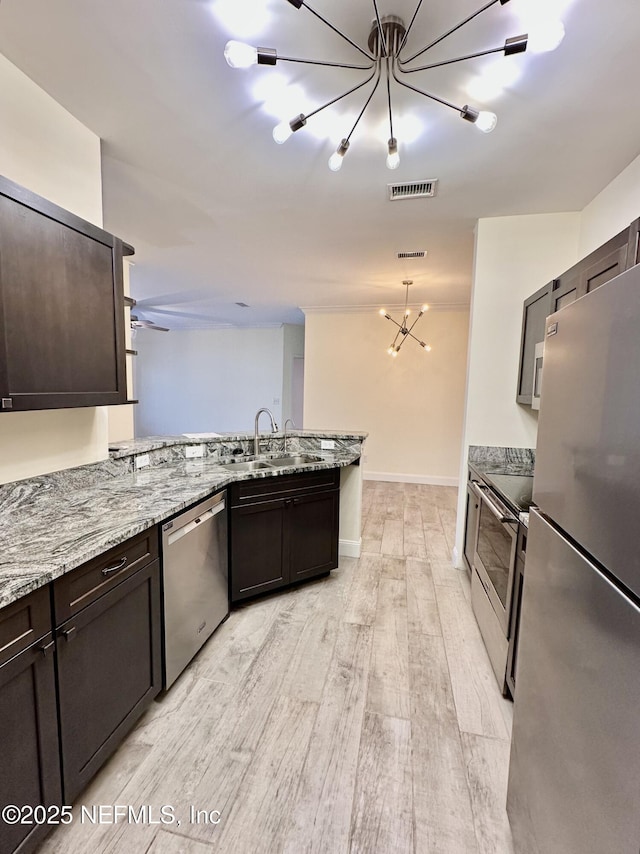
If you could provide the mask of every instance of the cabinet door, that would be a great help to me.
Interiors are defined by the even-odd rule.
[[[634,266],[640,262],[640,219],[636,219],[630,226],[629,230],[627,250],[626,269]]]
[[[293,582],[325,573],[337,567],[338,557],[339,491],[296,497],[289,506],[289,579]]]
[[[628,237],[628,230],[625,230],[587,258],[588,263],[581,276],[581,293],[589,293],[612,279],[625,270],[627,263]]]
[[[230,531],[230,556],[231,600],[236,601],[280,587],[288,582],[286,543],[286,499],[279,499],[244,506],[232,509]]]
[[[111,235],[5,179],[0,179],[0,347],[4,356],[0,371],[1,410],[24,410],[117,404],[126,402],[123,276],[122,266],[123,244]]]
[[[533,385],[535,350],[536,345],[544,340],[546,318],[551,313],[550,304],[551,282],[535,293],[524,302],[519,375],[518,383],[517,402],[531,406]]]
[[[159,562],[155,561],[127,579],[70,619],[57,630],[57,643],[61,742],[63,762],[63,783],[65,802],[70,803],[115,749],[161,688],[161,659],[159,577]]]
[[[0,668],[0,751],[2,771],[0,775],[0,806],[11,804],[18,806],[61,805],[61,794],[53,642],[52,634],[48,634],[36,644],[14,657]],[[0,820],[0,852],[12,852],[21,844],[20,853],[35,850],[36,844],[49,831],[47,825],[9,825]]]

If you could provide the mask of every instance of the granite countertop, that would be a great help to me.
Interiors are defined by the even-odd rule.
[[[535,464],[535,450],[526,448],[515,448],[487,446],[470,446],[468,459],[469,465],[480,474],[520,475],[525,476],[533,476]]]
[[[333,433],[330,438],[338,439],[336,450],[328,451],[309,447],[329,434],[297,431],[298,447],[291,448],[291,453],[309,452],[322,457],[322,462],[249,472],[236,472],[221,468],[216,445],[207,444],[208,456],[196,459],[184,459],[184,446],[193,444],[193,440],[183,437],[158,437],[157,464],[135,471],[134,455],[151,450],[142,440],[127,451],[118,448],[117,459],[0,486],[1,549],[0,554],[0,608],[5,606],[153,525],[159,523],[234,481],[347,466],[359,460],[364,434]],[[249,441],[248,434],[220,437],[212,442],[236,444],[240,439]]]

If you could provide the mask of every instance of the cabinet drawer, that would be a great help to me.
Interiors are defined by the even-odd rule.
[[[255,479],[231,484],[231,506],[239,506],[250,503],[281,497],[293,496],[310,491],[327,490],[339,488],[339,468],[306,472],[298,474]]]
[[[58,625],[87,606],[116,585],[158,557],[158,530],[154,526],[93,559],[55,581],[53,586],[54,598],[55,624]]]
[[[49,585],[48,584],[0,610],[0,666],[52,630],[51,617],[50,592]]]

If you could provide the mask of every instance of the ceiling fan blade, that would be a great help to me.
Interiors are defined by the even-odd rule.
[[[157,331],[166,332],[170,331],[168,328],[159,326],[152,321],[141,319],[140,320],[137,316],[131,315],[130,319],[132,328],[136,329],[143,328],[149,329]]]
[[[203,288],[199,288],[158,295],[155,297],[148,297],[137,300],[137,306],[141,308],[169,305],[180,305],[186,303],[197,303],[209,301],[213,298],[213,294],[208,290]]]

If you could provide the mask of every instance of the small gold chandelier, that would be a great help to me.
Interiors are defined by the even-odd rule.
[[[402,284],[405,286],[406,290],[404,314],[401,323],[398,323],[384,308],[380,309],[379,314],[389,320],[399,328],[393,341],[387,351],[389,355],[396,358],[405,340],[409,337],[416,341],[425,351],[430,352],[432,348],[413,334],[413,330],[424,313],[429,310],[429,306],[425,304],[420,309],[415,319],[409,326],[409,318],[412,312],[408,307],[408,303],[409,287],[413,284],[413,280],[404,280]]]

